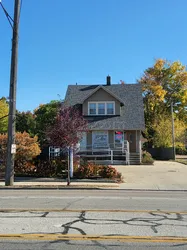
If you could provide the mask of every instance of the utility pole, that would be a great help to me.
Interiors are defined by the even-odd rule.
[[[171,109],[172,123],[172,138],[173,152],[173,159],[175,160],[176,159],[175,146],[175,135],[174,122],[173,107],[173,100],[171,103]]]
[[[15,143],[15,139],[16,107],[16,95],[17,75],[18,53],[18,32],[19,28],[20,6],[20,0],[15,0],[14,9],[13,31],[12,44],[11,65],[10,76],[10,80],[9,101],[9,107],[8,128],[8,134],[7,155],[7,162],[6,166],[5,183],[6,186],[12,186],[14,183],[14,164],[16,149]]]

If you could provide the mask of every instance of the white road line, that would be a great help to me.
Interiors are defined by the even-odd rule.
[[[74,196],[76,197],[67,196],[61,197],[63,196],[15,196],[3,196],[5,197],[0,197],[0,200],[11,199],[59,199],[63,200],[78,199],[85,199],[83,200],[89,199],[87,200],[91,199],[114,200],[180,200],[187,201],[187,198],[183,198],[177,197],[179,198],[165,197],[129,197],[114,197],[98,196],[87,196],[89,197],[81,196]]]

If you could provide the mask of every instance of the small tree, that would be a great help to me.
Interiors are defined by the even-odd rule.
[[[55,121],[54,125],[48,128],[47,131],[47,137],[50,144],[61,148],[65,148],[69,147],[74,146],[79,142],[82,137],[82,132],[87,131],[87,122],[83,117],[81,114],[80,110],[74,107],[67,107],[63,106],[65,107],[61,107]]]
[[[79,109],[74,107],[68,107],[65,106],[61,107],[55,121],[54,125],[47,129],[47,136],[48,140],[51,145],[59,147],[65,149],[65,148],[69,148],[75,146],[79,142],[82,137],[82,132],[86,131],[87,129],[87,122],[83,117]],[[70,183],[70,169],[69,167],[68,172],[67,185],[71,184]],[[72,157],[72,153],[68,156]],[[68,166],[70,166],[69,163]]]

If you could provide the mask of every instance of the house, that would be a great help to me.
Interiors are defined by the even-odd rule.
[[[80,107],[83,117],[88,120],[89,128],[89,132],[83,134],[83,137],[80,143],[79,152],[80,156],[100,163],[101,162],[113,163],[140,164],[141,160],[141,131],[145,129],[144,116],[143,101],[141,85],[139,84],[111,84],[111,77],[107,75],[106,84],[98,85],[69,85],[66,93],[65,100],[66,105],[75,106]]]

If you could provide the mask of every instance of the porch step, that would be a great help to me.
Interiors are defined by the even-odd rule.
[[[130,165],[140,165],[141,161],[140,163],[140,154],[138,153],[130,153],[129,157]]]
[[[107,165],[126,165],[126,161],[118,160],[113,160],[113,163],[110,162],[112,161],[106,160],[96,160],[94,161],[96,164]]]

